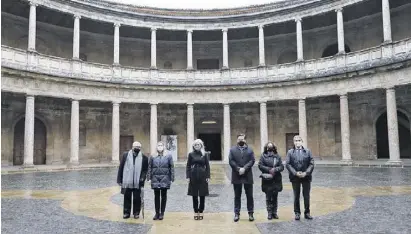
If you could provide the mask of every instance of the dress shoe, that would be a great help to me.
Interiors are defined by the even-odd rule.
[[[164,213],[162,213],[160,214],[158,219],[161,220],[165,219],[164,218]]]
[[[295,220],[300,220],[300,214],[295,214]]]
[[[139,219],[139,215],[137,214],[135,214],[134,217],[134,219]]]
[[[240,217],[239,218],[239,214],[235,214],[234,218],[234,222],[238,222]]]
[[[123,219],[127,219],[130,218],[130,214],[124,214],[123,217]]]
[[[304,218],[308,220],[312,220],[314,218],[308,213],[304,215]]]
[[[255,220],[253,216],[253,213],[249,213],[249,221],[251,222]]]
[[[153,218],[153,220],[158,220],[159,218],[159,214],[157,212]]]
[[[273,213],[272,216],[273,219],[279,219],[278,215],[275,213]]]
[[[267,217],[268,220],[272,220],[273,218],[273,216],[270,212]]]

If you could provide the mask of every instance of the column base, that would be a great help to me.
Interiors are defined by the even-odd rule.
[[[337,56],[345,55],[347,53],[345,51],[341,51],[337,53]]]
[[[77,57],[73,57],[72,60],[75,61],[81,62],[82,60],[81,59]]]
[[[34,164],[32,163],[28,164],[24,164],[20,167],[24,169],[27,168],[34,168]]]
[[[353,160],[351,159],[344,159],[340,160],[340,165],[344,165],[349,166],[353,165]]]
[[[384,41],[383,40],[382,45],[392,44],[392,40],[386,40],[388,41]]]
[[[401,167],[403,166],[403,162],[400,160],[388,160],[386,163],[386,165],[392,166],[396,166]]]
[[[121,66],[120,63],[113,63],[112,67],[113,66],[116,67],[120,67]]]
[[[193,71],[196,70],[192,67],[189,67],[185,70],[189,71]]]
[[[266,67],[266,64],[264,62],[263,64],[259,64],[258,67],[258,68],[262,68]]]
[[[151,66],[150,69],[153,70],[157,70],[157,67],[155,66]]]
[[[78,161],[76,162],[70,162],[67,164],[67,168],[75,168],[79,166],[79,162]]]
[[[229,67],[228,66],[224,66],[220,69],[223,70],[229,70]]]
[[[37,53],[35,54],[39,53],[35,50],[37,49],[29,48],[26,50],[31,53]]]
[[[109,163],[112,165],[119,165],[120,164],[119,160],[113,160]]]
[[[297,59],[296,62],[303,62],[305,60],[303,59]]]

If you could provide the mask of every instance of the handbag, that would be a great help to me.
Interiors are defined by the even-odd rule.
[[[274,178],[272,174],[264,173],[260,175],[260,178],[262,178],[262,180],[272,180]]]
[[[120,190],[121,194],[125,195],[124,194],[125,192],[125,188],[121,188],[121,192]]]

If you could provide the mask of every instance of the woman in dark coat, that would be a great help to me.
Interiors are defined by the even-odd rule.
[[[157,154],[152,156],[149,161],[148,176],[148,181],[151,181],[151,186],[154,191],[155,201],[155,211],[156,213],[153,220],[163,220],[167,199],[167,190],[170,189],[171,183],[174,182],[174,168],[173,159],[171,155],[165,153],[164,146],[163,142],[158,142],[157,147]],[[160,202],[160,195],[161,197],[161,205]]]
[[[278,207],[278,192],[281,192],[283,188],[282,181],[282,177],[281,173],[284,169],[281,159],[277,151],[276,147],[273,142],[268,142],[264,147],[264,151],[260,158],[258,166],[263,175],[259,176],[262,178],[262,190],[266,195],[266,206],[268,214],[268,220],[274,219],[278,219],[277,211]]]
[[[203,216],[205,197],[209,195],[208,184],[210,177],[210,171],[209,160],[205,152],[204,144],[199,138],[193,142],[193,151],[189,153],[188,158],[186,169],[186,177],[189,183],[188,190],[188,195],[192,196],[193,199],[194,217],[195,220],[202,220]],[[198,204],[198,198],[200,198],[200,204]]]

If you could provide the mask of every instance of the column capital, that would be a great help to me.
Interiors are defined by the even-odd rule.
[[[149,30],[151,30],[151,32],[156,32],[157,30],[157,28],[153,27]]]
[[[75,102],[75,101],[78,102],[82,99],[76,98],[71,98],[70,101]]]
[[[120,105],[121,103],[121,101],[113,101],[112,104],[115,105]]]
[[[113,25],[115,26],[113,27],[121,27],[121,23],[117,22],[116,21]]]
[[[265,25],[258,25],[258,27],[261,31],[263,29]]]
[[[387,87],[386,90],[388,92],[394,92],[395,90],[395,86],[390,86],[392,87]]]
[[[25,95],[27,99],[34,99],[35,97],[35,95],[30,93],[26,93]]]
[[[158,102],[150,102],[149,104],[152,106],[156,106],[160,103]]]
[[[75,19],[81,19],[81,15],[77,14],[74,14],[73,17]]]
[[[31,6],[37,7],[39,5],[37,1],[31,0],[29,2],[30,7]]]
[[[193,33],[193,29],[187,29],[187,33]]]
[[[261,100],[263,101],[259,101],[259,104],[262,105],[267,105],[267,101],[265,100]]]
[[[302,22],[302,18],[298,17],[293,20],[296,22]]]
[[[335,12],[339,13],[337,12],[343,12],[343,8],[341,7],[337,8],[336,7]]]
[[[340,99],[347,99],[348,97],[348,93],[343,93],[339,94]]]
[[[226,32],[224,33],[228,32],[228,28],[223,28],[222,31],[223,33]]]
[[[187,106],[192,106],[196,103],[192,102],[187,102],[187,104],[186,102]]]
[[[301,98],[297,100],[299,101],[297,102],[305,102],[306,98]]]
[[[232,103],[228,102],[222,102],[222,105],[224,106],[228,106]]]

